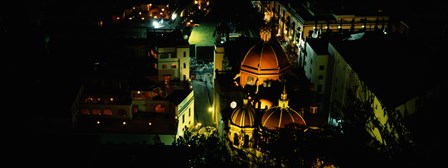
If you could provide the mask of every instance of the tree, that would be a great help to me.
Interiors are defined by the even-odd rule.
[[[374,157],[369,161],[378,160],[383,160],[385,164],[393,164],[404,161],[399,159],[399,155],[406,153],[411,155],[415,153],[415,146],[409,131],[405,126],[403,122],[403,116],[398,112],[388,107],[382,106],[385,114],[388,119],[386,123],[382,124],[375,115],[372,105],[373,105],[374,95],[368,91],[365,85],[361,84],[361,86],[356,86],[348,91],[347,98],[347,102],[341,109],[344,114],[343,118],[345,122],[344,131],[346,134],[347,141],[356,142],[349,145],[354,149],[371,157]],[[379,130],[382,141],[378,141],[371,133],[376,128]],[[360,151],[360,149],[364,150],[366,151]]]

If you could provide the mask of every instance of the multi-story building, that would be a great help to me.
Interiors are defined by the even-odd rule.
[[[275,22],[276,36],[287,49],[289,57],[293,57],[292,62],[296,65],[302,67],[304,63],[302,62],[305,55],[305,42],[311,38],[320,38],[331,33],[337,33],[344,35],[360,32],[371,31],[379,31],[386,33],[390,30],[389,26],[391,26],[390,17],[385,14],[381,9],[375,11],[367,10],[350,10],[349,8],[343,9],[339,8],[344,5],[334,2],[327,1],[323,2],[313,1],[306,1],[302,2],[286,0],[281,1],[272,1],[266,2],[261,6],[264,8],[265,18],[269,18]],[[361,13],[359,11],[368,11]]]
[[[103,25],[101,30],[107,33],[115,32],[119,33],[111,38],[121,43],[116,50],[129,51],[125,53],[114,53],[120,59],[110,59],[98,60],[93,65],[93,71],[89,72],[92,76],[83,83],[80,102],[81,109],[73,115],[76,122],[76,128],[101,133],[100,140],[105,143],[140,143],[153,144],[162,143],[166,145],[170,145],[175,142],[177,138],[184,135],[185,128],[189,128],[195,126],[194,113],[194,92],[189,84],[190,74],[190,47],[187,41],[183,39],[182,33],[178,30],[141,27],[145,19],[150,16],[155,19],[164,15],[163,19],[169,19],[169,5],[150,4],[134,6],[124,12],[126,21],[122,22],[117,20],[111,23],[123,26],[111,25]],[[135,15],[141,15],[143,19],[135,21]],[[134,37],[130,37],[134,31],[138,33]],[[127,23],[134,26],[126,26]],[[153,13],[157,9],[157,13]]]
[[[150,52],[155,54],[155,56],[157,59],[158,81],[164,81],[167,85],[171,80],[182,81],[189,81],[190,77],[190,47],[188,43],[184,44],[172,44],[170,45],[161,43],[159,42],[154,46],[154,50]]]
[[[327,87],[328,94],[330,116],[329,119],[330,124],[336,123],[341,119],[348,119],[349,113],[347,107],[354,108],[355,102],[365,103],[372,111],[374,115],[374,121],[378,121],[382,127],[368,122],[368,132],[381,143],[387,143],[382,138],[384,132],[379,131],[391,127],[389,120],[394,115],[399,115],[405,118],[418,111],[418,99],[428,90],[433,87],[429,78],[432,72],[428,59],[420,57],[425,53],[421,50],[415,50],[416,44],[411,42],[400,35],[395,34],[387,35],[380,33],[370,33],[365,33],[357,38],[349,38],[345,40],[335,40],[328,43],[328,55],[329,61],[326,67],[331,68],[327,77],[330,88]]]

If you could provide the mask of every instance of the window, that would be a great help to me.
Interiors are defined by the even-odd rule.
[[[164,82],[166,85],[169,84],[170,78],[170,77],[171,76],[168,75],[164,76]]]
[[[320,80],[324,79],[323,78],[323,75],[319,75],[318,78]]]
[[[246,133],[246,135],[244,135],[244,139],[243,146],[245,148],[249,147],[249,137]]]
[[[318,85],[317,92],[321,92],[322,90],[322,85]]]
[[[88,115],[90,114],[90,110],[85,108],[84,107],[81,111],[81,114]]]
[[[133,105],[132,108],[134,113],[136,113],[140,110],[139,109],[138,105]]]
[[[233,142],[234,140],[233,144],[236,146],[239,146],[239,138],[238,134],[234,133],[234,137]]]
[[[103,112],[104,115],[112,115],[113,114],[111,109],[105,109]]]
[[[183,53],[183,57],[186,57],[186,52],[184,51]]]
[[[87,103],[93,103],[94,101],[95,100],[91,97],[87,97],[89,98],[86,98],[84,102]]]
[[[191,108],[189,108],[189,113],[188,113],[190,117],[191,115]]]
[[[310,113],[312,114],[316,114],[317,112],[317,108],[319,108],[315,105],[314,105],[310,107]]]
[[[174,69],[178,67],[177,66],[176,64],[172,64],[171,67],[172,68]]]
[[[101,110],[99,109],[93,109],[92,112],[93,115],[101,115]]]
[[[319,65],[319,70],[324,70],[324,66],[322,64],[320,67]]]
[[[144,91],[144,96],[145,98],[150,99],[152,94],[150,91],[146,91],[145,93]]]
[[[165,112],[165,108],[163,104],[157,104],[155,107],[155,112]]]
[[[186,63],[183,63],[183,67],[185,70],[186,67]]]
[[[182,115],[182,125],[185,121],[185,115]]]
[[[165,65],[164,63],[162,66],[162,69],[166,69],[167,67],[166,63]]]

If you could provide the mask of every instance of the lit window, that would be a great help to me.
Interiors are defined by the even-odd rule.
[[[139,110],[138,105],[133,105],[132,108],[134,113],[137,113]]]
[[[316,114],[317,112],[317,107],[318,106],[314,105],[310,107],[310,113],[312,114]]]
[[[101,115],[101,110],[99,109],[93,109],[92,112],[93,115]]]
[[[85,99],[85,103],[93,103],[94,101],[95,100],[91,97],[89,97]]]
[[[144,93],[144,97],[150,99],[151,98],[152,92],[148,91],[147,91],[145,92]]]
[[[163,104],[157,104],[155,107],[155,112],[165,112],[165,108]]]
[[[164,63],[162,66],[162,69],[166,69],[167,67],[166,63],[165,65]]]
[[[177,65],[176,64],[172,64],[171,67],[171,68],[175,69],[173,68],[177,68]]]
[[[112,110],[110,109],[105,109],[103,112],[104,115],[112,115]]]
[[[90,110],[85,108],[84,107],[81,111],[81,114],[88,115],[90,114]]]

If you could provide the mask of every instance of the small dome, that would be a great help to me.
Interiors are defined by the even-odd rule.
[[[244,104],[235,108],[231,115],[231,124],[233,124],[239,127],[252,127],[254,126],[255,116],[255,109],[246,102]]]
[[[289,107],[284,108],[282,107],[276,106],[269,109],[263,114],[262,119],[262,126],[268,129],[272,130],[276,130],[280,128],[284,128],[285,126],[286,125],[291,124],[306,125],[305,121],[301,115],[296,111]]]

